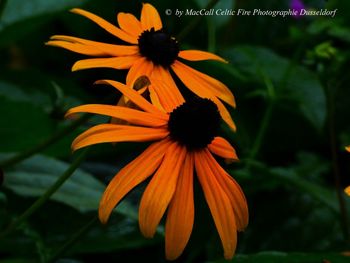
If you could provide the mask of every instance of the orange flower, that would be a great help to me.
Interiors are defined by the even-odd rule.
[[[237,160],[236,151],[224,138],[217,136],[221,119],[216,105],[209,99],[198,98],[185,102],[176,108],[170,113],[166,113],[153,105],[132,88],[115,81],[103,80],[96,83],[111,85],[132,101],[141,110],[118,106],[93,104],[79,106],[68,110],[67,115],[84,112],[104,115],[123,120],[129,124],[103,124],[92,127],[77,137],[71,146],[75,150],[91,145],[101,143],[110,143],[126,141],[140,142],[153,141],[151,145],[140,155],[117,173],[106,188],[101,200],[99,210],[99,217],[102,223],[107,223],[113,209],[129,191],[152,175],[152,178],[143,194],[139,209],[139,224],[141,231],[145,237],[153,237],[157,227],[167,209],[165,228],[165,249],[167,259],[172,260],[180,256],[189,240],[194,221],[193,175],[195,170],[212,215],[223,246],[225,258],[229,259],[233,257],[237,241],[237,231],[243,230],[248,225],[248,210],[245,197],[239,185],[218,163],[212,154],[226,159]]]
[[[102,68],[129,69],[126,80],[128,86],[132,83],[140,76],[144,75],[158,79],[165,83],[169,93],[175,101],[179,96],[179,92],[171,75],[170,71],[176,74],[179,79],[194,93],[203,98],[209,98],[216,104],[224,121],[235,131],[235,126],[230,115],[221,100],[235,108],[235,102],[234,97],[228,87],[219,81],[184,64],[178,58],[191,61],[209,60],[226,61],[217,55],[208,52],[196,50],[180,50],[178,41],[166,32],[163,28],[162,22],[156,9],[151,4],[145,3],[142,8],[140,22],[134,15],[127,13],[118,13],[117,17],[119,28],[99,17],[87,11],[79,9],[71,9],[72,12],[83,16],[94,22],[108,32],[123,41],[132,45],[119,45],[103,43],[70,36],[58,35],[52,36],[50,41],[46,44],[53,46],[61,47],[74,52],[99,58],[85,59],[75,63],[72,68],[73,71],[94,68]]]

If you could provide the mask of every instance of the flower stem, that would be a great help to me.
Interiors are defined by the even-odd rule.
[[[27,158],[36,153],[40,152],[53,144],[77,128],[82,124],[86,122],[90,117],[89,115],[85,115],[74,121],[68,125],[40,143],[31,148],[27,149],[8,159],[1,162],[0,163],[0,167],[3,169],[7,168]]]
[[[82,150],[77,157],[72,163],[68,169],[64,172],[50,188],[39,198],[26,210],[16,219],[11,223],[5,231],[0,234],[0,239],[3,238],[19,227],[19,226],[35,212],[45,204],[48,200],[63,184],[74,172],[79,166],[86,156],[87,152],[87,148],[83,150]]]
[[[81,237],[85,235],[98,220],[97,216],[95,216],[82,227],[70,238],[45,262],[48,263],[52,263],[59,259],[62,255],[64,255],[66,251],[74,245]]]
[[[337,195],[337,197],[341,214],[341,223],[343,231],[343,236],[345,240],[349,240],[349,228],[348,224],[347,211],[343,194],[343,189],[341,185],[340,173],[339,168],[338,161],[337,144],[337,140],[336,136],[337,132],[336,130],[335,111],[335,104],[334,91],[330,85],[327,85],[328,109],[328,121],[329,131],[330,147],[332,162],[332,166],[334,179]]]
[[[191,32],[198,24],[202,18],[204,16],[196,16],[177,36],[177,40],[181,40]],[[206,9],[210,9],[214,7],[217,3],[220,0],[211,0],[207,5],[205,8]]]

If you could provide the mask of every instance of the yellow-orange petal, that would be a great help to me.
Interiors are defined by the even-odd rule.
[[[167,125],[167,120],[158,118],[154,115],[150,113],[128,108],[124,107],[108,105],[94,104],[90,104],[86,105],[83,105],[72,108],[66,113],[66,116],[76,113],[84,113],[82,112],[98,114],[108,116],[115,118],[124,120],[132,124],[150,127],[158,127]]]
[[[181,255],[188,242],[192,231],[194,220],[194,208],[193,185],[193,175],[194,161],[192,153],[188,152],[181,171],[178,180],[175,192],[168,209],[165,227],[165,244],[166,258],[169,260],[174,260]]]
[[[249,212],[247,202],[244,194],[241,188],[237,182],[219,165],[215,159],[207,149],[205,152],[206,164],[207,171],[211,170],[221,187],[224,191],[229,199],[231,203],[235,216],[237,228],[240,232],[244,230],[248,224],[249,220]]]
[[[139,59],[138,60],[134,62],[132,66],[128,72],[126,79],[126,84],[130,86],[133,85],[136,80],[140,77],[145,75],[146,76],[150,76],[153,69],[153,63],[149,61],[144,57],[139,57]]]
[[[77,8],[75,8],[70,11],[73,13],[81,15],[92,21],[108,32],[122,40],[133,44],[138,44],[138,40],[137,37],[132,36],[126,33],[112,24],[100,17],[94,14],[84,10]]]
[[[213,153],[221,157],[230,160],[228,161],[233,161],[238,160],[238,158],[235,150],[228,141],[221,137],[215,137],[213,141],[208,145],[209,150]]]
[[[214,60],[226,63],[228,63],[225,59],[221,58],[221,57],[209,52],[197,50],[183,50],[179,52],[178,56],[181,58],[191,61],[211,60]]]
[[[154,66],[151,77],[151,82],[154,89],[157,93],[161,103],[167,112],[171,112],[177,107],[185,102],[183,97],[177,87],[169,71],[161,66]]]
[[[162,161],[164,155],[169,146],[170,142],[169,140],[163,140],[159,142],[156,142],[151,145],[141,154],[137,158],[131,162],[117,173],[108,185],[101,199],[99,209],[99,218],[102,223],[106,223],[110,215],[114,208],[130,190],[131,190],[154,173],[154,172],[159,166]]]
[[[350,152],[350,146],[346,146],[348,147],[345,147],[346,151]]]
[[[162,28],[162,22],[158,12],[152,5],[148,3],[144,3],[142,8],[141,15],[141,21],[142,29],[145,30],[149,30],[152,28],[154,28],[156,30],[158,30]]]
[[[93,47],[96,51],[100,51],[104,56],[110,55],[111,56],[137,56],[139,53],[139,49],[137,45],[117,45],[94,41],[81,38],[68,36],[64,35],[55,35],[50,38],[51,40],[62,41],[67,42],[73,44],[80,44],[92,49]],[[82,53],[78,51],[80,50],[74,51],[76,50],[71,50],[78,53]],[[67,49],[69,48],[63,47]]]
[[[129,13],[127,13],[119,12],[117,16],[118,23],[120,28],[128,34],[133,36],[134,37],[138,38],[139,36],[142,32],[143,31],[142,28],[140,21],[133,15]]]
[[[139,107],[145,111],[153,114],[159,118],[167,120],[169,118],[168,115],[161,111],[149,102],[144,98],[136,91],[129,87],[119,82],[111,80],[101,80],[94,83],[99,84],[105,84],[110,85],[117,89],[119,91],[125,96],[127,97]]]
[[[163,139],[168,136],[169,132],[166,128],[150,128],[130,126],[113,124],[109,124],[115,127],[110,127],[110,129],[106,131],[97,132],[90,134],[91,131],[87,130],[75,139],[72,144],[72,149],[75,150],[88,146],[101,143],[126,142],[139,142],[154,141]],[[87,132],[90,135],[86,135]]]
[[[148,85],[149,96],[150,94],[150,99],[153,105],[163,112],[165,113],[167,112],[164,108],[160,101],[160,99],[158,95],[155,91],[153,87],[152,86],[151,84],[149,87]]]
[[[173,143],[166,152],[162,163],[152,178],[143,194],[139,208],[139,224],[141,232],[144,236],[149,238],[153,236],[160,221],[175,191],[177,182],[178,176],[186,154],[186,149],[176,143]]]
[[[78,43],[74,43],[63,41],[49,41],[44,44],[51,46],[60,47],[70,51],[85,55],[94,56],[104,56],[107,54],[106,53],[95,47],[83,45]]]
[[[346,194],[350,196],[350,186],[349,186],[345,188],[344,191]]]
[[[125,56],[121,57],[101,58],[96,58],[80,60],[75,63],[72,68],[72,71],[76,71],[81,70],[95,68],[104,68],[125,69],[129,69],[135,62],[140,57],[136,56]]]
[[[210,169],[208,171],[206,163],[207,162],[203,151],[199,151],[195,153],[195,166],[198,178],[203,190],[205,198],[207,202],[215,223],[218,232],[221,239],[224,251],[224,255],[225,259],[231,259],[233,256],[236,248],[237,242],[237,230],[234,213],[229,199],[215,177],[212,173]]]
[[[236,105],[234,97],[231,91],[226,85],[219,81],[188,66],[177,60],[173,63],[171,67],[177,75],[186,86],[192,90],[199,89],[205,90],[229,104],[230,106],[235,107]]]

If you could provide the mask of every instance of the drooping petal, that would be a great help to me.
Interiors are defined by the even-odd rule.
[[[99,218],[102,223],[106,223],[113,209],[128,192],[150,176],[152,175],[159,166],[162,161],[164,155],[169,146],[170,142],[169,140],[162,140],[162,141],[154,143],[150,146],[141,154],[134,160],[118,172],[108,185],[104,193],[100,202],[99,211]]]
[[[93,68],[104,68],[125,69],[129,69],[135,62],[140,57],[136,56],[124,56],[122,57],[98,58],[86,59],[77,61],[72,67],[72,71],[76,71],[81,70]]]
[[[226,60],[212,53],[204,51],[196,50],[183,50],[179,52],[178,56],[181,58],[191,61],[211,60],[214,60],[226,63],[228,63]]]
[[[94,56],[103,56],[107,55],[106,53],[95,47],[91,46],[87,46],[82,44],[69,42],[63,41],[49,41],[44,44],[51,46],[60,47],[70,51],[85,55]]]
[[[61,41],[66,42],[66,46],[60,46],[62,47],[78,53],[85,54],[81,52],[80,53],[77,47],[84,46],[87,48],[94,49],[100,53],[105,56],[109,55],[112,56],[133,56],[139,54],[139,50],[138,46],[134,45],[128,45],[130,46],[122,45],[117,45],[105,43],[74,37],[62,35],[54,35],[49,39],[54,40],[47,43],[49,44],[58,46],[57,41]],[[73,46],[76,50],[71,49]]]
[[[237,230],[234,213],[229,199],[219,183],[209,168],[203,151],[199,151],[195,153],[195,166],[198,178],[204,192],[204,195],[207,202],[223,245],[224,253],[224,257],[227,259],[231,259],[233,256],[236,248],[237,242]]]
[[[223,158],[228,159],[232,161],[238,160],[238,158],[235,150],[228,141],[221,137],[215,137],[213,141],[208,145],[209,150],[213,153]]]
[[[171,112],[177,107],[185,102],[184,98],[179,91],[173,79],[170,74],[169,70],[166,69],[161,66],[155,66],[152,72],[151,81],[152,85],[154,89],[157,93],[161,103],[167,112]]]
[[[102,28],[113,35],[124,41],[130,43],[135,44],[139,43],[137,37],[132,36],[126,33],[117,27],[100,17],[94,14],[84,10],[77,8],[75,8],[70,11],[73,13],[81,15],[94,22]]]
[[[153,27],[156,31],[162,28],[162,22],[158,12],[152,5],[148,3],[144,3],[142,8],[141,15],[141,21],[142,29],[145,30],[149,30]]]
[[[230,200],[235,216],[237,228],[240,232],[244,230],[248,224],[249,218],[249,213],[246,199],[242,190],[238,183],[220,166],[208,150],[205,150],[205,156],[206,162],[209,166],[208,168],[215,176],[218,182]]]
[[[180,171],[186,154],[186,149],[176,143],[173,143],[166,152],[162,163],[145,190],[142,197],[139,208],[139,224],[141,232],[144,236],[149,238],[153,236],[160,221],[175,191],[178,177]]]
[[[127,85],[131,85],[140,77],[145,75],[146,76],[150,76],[153,69],[153,63],[145,58],[144,57],[140,57],[132,66],[128,72],[126,79],[126,83]]]
[[[160,140],[168,136],[169,132],[166,128],[150,128],[130,126],[113,124],[109,124],[112,126],[108,130],[99,132],[94,132],[93,134],[88,130],[80,135],[73,141],[72,145],[73,151],[87,146],[101,143],[124,142],[140,142]],[[87,132],[90,135],[86,135]]]
[[[168,119],[167,114],[164,113],[154,106],[144,98],[136,91],[129,87],[119,82],[110,80],[101,80],[94,83],[99,84],[107,84],[112,86],[118,90],[125,96],[127,97],[139,107],[145,111],[153,114],[158,117],[164,119]]]
[[[99,114],[116,118],[124,120],[132,124],[151,127],[158,127],[167,125],[167,120],[158,118],[154,115],[150,113],[128,108],[124,107],[108,105],[94,104],[87,104],[89,105],[84,105],[72,108],[66,113],[66,116],[76,113],[84,113],[82,112]]]
[[[164,112],[167,112],[164,108],[157,93],[155,92],[154,88],[150,85],[148,88],[148,90],[150,95],[150,99],[153,105],[157,107],[160,110]]]
[[[185,161],[179,176],[175,192],[173,197],[169,205],[166,221],[165,230],[165,244],[166,258],[169,260],[174,260],[181,255],[190,237],[192,231],[194,220],[194,208],[193,185],[193,172],[194,164],[193,153],[187,153]]]
[[[133,15],[129,13],[127,13],[120,12],[117,16],[118,23],[120,28],[128,34],[133,36],[134,37],[138,38],[139,36],[142,32],[142,27],[140,21]]]
[[[195,92],[194,90],[199,90],[197,89],[205,90],[210,93],[224,101],[233,107],[235,107],[235,100],[233,95],[226,85],[219,81],[190,67],[177,60],[173,63],[171,67],[177,75],[181,80],[187,87]]]

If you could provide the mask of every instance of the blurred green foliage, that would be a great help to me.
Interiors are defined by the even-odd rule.
[[[191,65],[221,80],[231,88],[236,97],[238,107],[231,112],[239,130],[234,135],[223,126],[222,134],[236,146],[241,162],[225,166],[241,185],[247,195],[250,211],[250,223],[246,231],[240,234],[237,255],[231,262],[289,262],[293,263],[324,262],[348,262],[350,258],[340,254],[350,250],[349,236],[344,233],[344,212],[340,209],[334,181],[334,167],[339,170],[341,187],[350,184],[350,156],[344,152],[344,146],[350,144],[349,70],[350,64],[350,1],[332,0],[304,0],[307,8],[338,9],[336,17],[310,17],[292,18],[252,16],[217,16],[203,17],[197,27],[181,41],[181,47],[213,51],[229,60],[227,65],[211,62],[195,63]],[[115,102],[119,95],[107,87],[93,87],[92,83],[98,79],[109,78],[124,82],[126,72],[107,69],[100,69],[71,73],[70,69],[73,63],[83,56],[43,45],[53,34],[64,34],[106,42],[116,41],[91,22],[68,12],[71,7],[82,7],[116,24],[116,12],[130,12],[139,17],[141,1],[80,0],[68,1],[42,0],[1,0],[0,5],[0,110],[1,114],[0,137],[1,160],[34,146],[69,124],[72,120],[64,120],[63,114],[70,106],[88,103]],[[82,166],[66,184],[53,196],[51,201],[31,217],[9,237],[0,240],[0,263],[45,262],[69,239],[97,213],[99,199],[106,184],[118,170],[140,153],[145,146],[129,144],[95,146]],[[164,248],[163,231],[161,227],[153,240],[144,239],[139,232],[137,222],[137,208],[144,184],[131,193],[118,208],[107,226],[96,223],[63,256],[62,262],[136,262],[142,261],[164,262]],[[4,171],[5,182],[0,189],[0,229],[4,229],[40,196],[68,166],[72,157],[70,143],[78,133],[102,119],[92,118],[84,125],[44,151]],[[196,185],[196,223],[188,246],[178,262],[223,262],[220,243],[202,193]],[[165,9],[204,8],[209,0],[189,0],[167,1],[149,1],[158,9],[166,28],[176,36],[192,21],[193,17],[165,16]],[[288,10],[288,1],[221,0],[214,8],[255,9]],[[350,198],[344,196],[348,227],[350,222]],[[332,159],[331,146],[332,142],[337,159]],[[330,140],[330,130],[335,137]]]

